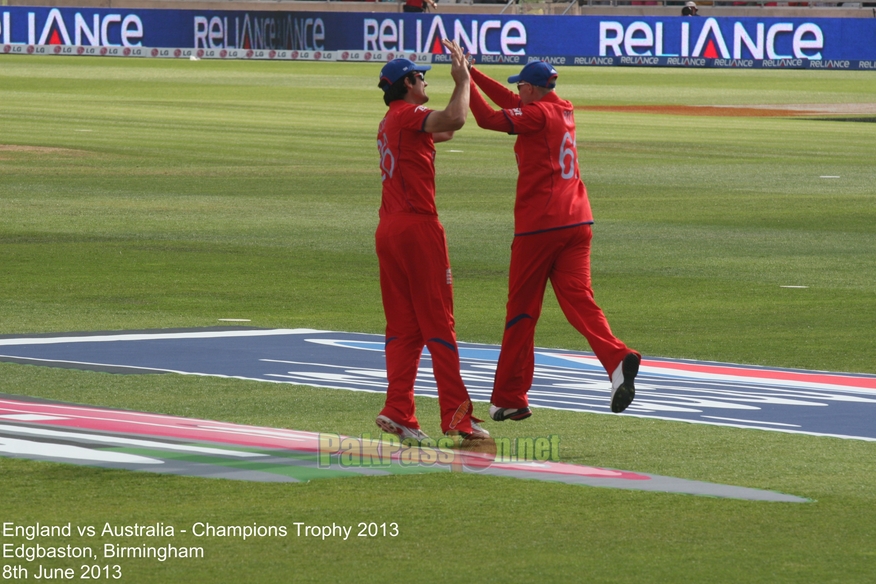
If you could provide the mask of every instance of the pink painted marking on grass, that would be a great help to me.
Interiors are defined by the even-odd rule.
[[[93,430],[105,432],[215,442],[246,447],[287,449],[316,452],[319,448],[319,437],[316,433],[232,424],[214,421],[184,418],[155,414],[53,404],[0,400],[0,415],[24,413],[49,415],[63,418],[44,421],[39,425]]]

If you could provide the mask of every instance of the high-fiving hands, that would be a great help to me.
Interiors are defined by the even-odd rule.
[[[452,60],[451,71],[451,76],[457,84],[468,84],[470,79],[469,70],[470,66],[462,49],[457,42],[444,39],[442,42],[446,48],[450,51]]]

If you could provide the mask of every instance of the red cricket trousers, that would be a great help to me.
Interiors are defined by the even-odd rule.
[[[631,350],[613,334],[601,308],[595,302],[591,286],[590,265],[591,225],[583,225],[516,237],[512,245],[509,279],[509,293],[506,311],[506,323],[491,401],[497,407],[520,408],[528,406],[527,393],[532,384],[534,369],[534,340],[535,328],[541,312],[546,284],[550,280],[562,310],[570,324],[584,336],[609,376]]]
[[[456,430],[471,432],[471,401],[460,374],[460,365],[454,326],[452,281],[445,232],[437,216],[399,213],[382,217],[376,232],[376,248],[379,261],[381,290],[386,322],[386,362],[388,382],[386,402],[381,414],[404,426],[420,428],[415,413],[414,386],[423,347],[427,346],[431,355],[434,375],[437,385],[442,431]]]

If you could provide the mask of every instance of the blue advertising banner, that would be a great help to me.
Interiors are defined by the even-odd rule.
[[[457,41],[480,62],[521,64],[533,59],[544,59],[558,65],[850,69],[876,69],[876,19],[619,17],[601,16],[506,16],[500,15],[270,12],[24,7],[0,8],[0,53],[77,54],[68,47],[80,47],[78,54],[109,54],[153,56],[186,56],[194,50],[205,57],[255,58],[253,51],[285,52],[277,58],[299,58],[299,51],[315,59],[383,60],[410,53],[437,63],[448,60],[440,41],[446,37]],[[22,47],[43,47],[23,51]],[[143,51],[144,46],[158,51]]]

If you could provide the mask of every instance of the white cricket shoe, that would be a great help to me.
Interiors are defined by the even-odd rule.
[[[402,440],[412,438],[420,442],[429,438],[427,435],[418,428],[411,428],[397,423],[384,415],[379,415],[376,419],[376,423],[384,432],[397,435]]]

